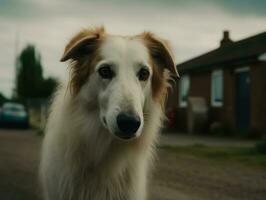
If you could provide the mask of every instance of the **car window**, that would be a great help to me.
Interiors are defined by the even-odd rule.
[[[19,104],[14,104],[8,103],[3,105],[3,110],[8,111],[15,111],[13,112],[20,111],[25,111],[25,109],[23,105]]]

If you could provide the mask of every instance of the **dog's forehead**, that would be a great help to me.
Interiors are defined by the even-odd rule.
[[[143,42],[143,41],[137,38],[132,38],[117,36],[108,36],[104,42],[103,41],[102,47],[100,51],[101,56],[103,59],[118,60],[126,60],[129,62],[148,62],[149,57],[147,48]]]

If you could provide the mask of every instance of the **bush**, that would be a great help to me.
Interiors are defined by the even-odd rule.
[[[250,139],[261,139],[263,136],[262,132],[259,130],[255,128],[251,128],[248,132],[247,134],[247,138]]]
[[[44,136],[44,129],[40,128],[36,128],[36,134],[40,136]]]
[[[256,148],[257,152],[261,153],[266,154],[266,140],[260,140],[262,141],[258,141],[256,144]]]
[[[215,123],[211,124],[210,131],[210,133],[218,136],[232,136],[234,134],[234,130],[230,124],[226,122],[213,122]]]

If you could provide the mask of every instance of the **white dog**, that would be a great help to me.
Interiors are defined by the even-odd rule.
[[[115,36],[108,34],[101,28],[83,30],[73,37],[66,47],[61,61],[70,60],[71,78],[67,86],[61,86],[56,93],[51,109],[51,113],[48,122],[42,152],[40,171],[41,179],[45,200],[147,200],[147,173],[151,162],[157,135],[163,119],[163,109],[167,91],[169,72],[178,76],[173,59],[165,42],[148,32],[130,37]]]

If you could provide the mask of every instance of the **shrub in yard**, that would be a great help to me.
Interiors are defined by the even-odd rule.
[[[266,140],[262,140],[256,143],[256,150],[260,153],[266,154]]]
[[[251,128],[248,132],[247,134],[247,138],[250,139],[261,139],[263,136],[262,132],[255,128]]]
[[[44,129],[40,128],[37,128],[36,133],[36,134],[40,136],[44,136]]]
[[[234,130],[231,125],[227,122],[213,122],[215,123],[211,124],[210,129],[210,133],[218,136],[232,136],[234,134]]]

